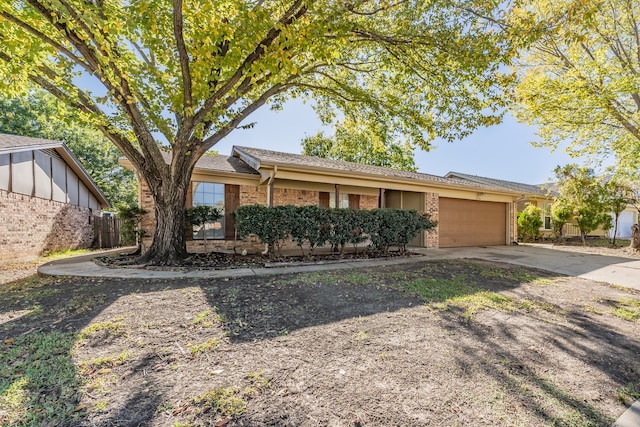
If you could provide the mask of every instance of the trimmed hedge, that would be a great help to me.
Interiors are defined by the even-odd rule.
[[[327,244],[340,248],[341,254],[347,244],[357,245],[369,239],[371,250],[387,253],[391,247],[398,247],[401,252],[406,251],[406,246],[422,230],[428,230],[436,226],[427,214],[420,213],[414,210],[388,209],[358,210],[349,208],[328,209],[315,206],[289,206],[268,207],[261,205],[240,206],[234,213],[237,231],[243,236],[254,234],[264,243],[279,252],[285,240],[290,239],[298,245],[304,254],[303,246],[308,245],[310,254],[317,247]]]

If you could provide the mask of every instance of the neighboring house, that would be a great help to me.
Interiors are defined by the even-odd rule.
[[[35,257],[51,251],[90,247],[94,237],[92,217],[110,205],[105,197],[76,158],[62,142],[4,134],[0,134],[0,258],[6,260]]]
[[[411,209],[429,213],[439,223],[434,231],[420,234],[412,244],[425,247],[446,247],[509,244],[516,239],[516,205],[522,193],[508,188],[456,179],[347,162],[245,147],[235,146],[230,156],[203,156],[195,167],[186,205],[201,204],[215,205],[224,209],[224,218],[207,229],[208,246],[227,249],[256,243],[237,241],[232,213],[237,207],[256,203],[273,206],[284,205],[316,205],[326,207],[349,207],[361,209],[371,209],[381,207]],[[148,213],[142,221],[142,226],[148,237],[152,236],[155,224],[153,199],[146,184],[140,179],[140,204]],[[193,251],[202,246],[202,232],[188,232],[188,250]],[[126,159],[121,159],[123,166],[133,168]]]
[[[556,188],[552,184],[534,185],[483,177],[455,172],[449,172],[446,177],[462,179],[477,183],[496,186],[513,189],[515,191],[521,191],[522,195],[517,204],[517,211],[521,212],[529,202],[542,210],[542,215],[543,225],[540,230],[542,237],[551,237],[552,233],[551,214],[551,205],[554,201],[557,194]],[[634,206],[630,205],[620,214],[618,225],[617,238],[625,238],[627,239],[631,237],[631,226],[638,223],[638,209]],[[564,225],[563,232],[563,236],[580,236],[580,231],[576,223],[570,222]],[[604,230],[600,228],[592,232],[591,235],[602,237],[613,237],[613,225],[610,230]],[[614,217],[612,213],[612,222]]]

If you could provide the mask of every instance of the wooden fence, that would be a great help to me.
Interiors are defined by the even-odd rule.
[[[120,220],[115,217],[93,217],[94,223],[94,233],[93,248],[111,248],[120,246]]]

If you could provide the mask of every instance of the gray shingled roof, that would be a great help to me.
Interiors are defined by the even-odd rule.
[[[533,185],[511,181],[503,180],[492,178],[455,172],[449,172],[445,177],[452,177],[471,181],[504,188],[519,192],[532,194],[536,194],[544,196],[548,195],[548,191],[543,185]]]
[[[232,156],[216,155],[205,155],[199,159],[195,167],[205,169],[234,173],[246,174],[259,175],[259,172],[253,169],[240,159]]]
[[[0,152],[13,152],[37,149],[61,147],[64,144],[60,141],[55,141],[46,139],[6,134],[0,133]]]
[[[196,164],[196,169],[234,173],[256,175],[260,173],[253,169],[240,159],[235,157],[223,155],[208,155],[206,154],[200,158]],[[163,151],[162,155],[166,163],[169,164],[171,160],[171,154]]]
[[[242,153],[251,157],[258,163],[283,164],[326,169],[344,172],[352,172],[394,178],[413,180],[424,182],[462,187],[513,192],[513,189],[502,186],[477,182],[472,182],[462,179],[450,178],[422,173],[397,170],[383,167],[366,165],[338,160],[328,159],[303,155],[286,153],[249,147],[234,146],[232,152],[233,155]]]

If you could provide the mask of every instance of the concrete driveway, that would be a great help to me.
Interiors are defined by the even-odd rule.
[[[480,247],[437,249],[441,258],[475,258],[503,262],[541,269],[565,275],[573,276],[623,286],[640,290],[640,260],[629,258],[589,254],[527,245],[512,246]],[[430,249],[420,251],[428,255]]]

